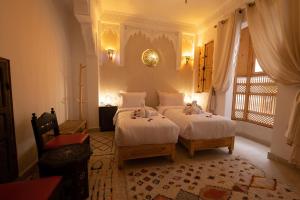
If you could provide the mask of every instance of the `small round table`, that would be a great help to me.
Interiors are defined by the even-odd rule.
[[[78,200],[87,198],[89,196],[88,177],[88,160],[90,155],[89,146],[88,144],[72,144],[48,151],[44,153],[41,157],[39,161],[39,171],[41,177],[50,176],[63,176],[63,185],[65,193],[66,199]]]

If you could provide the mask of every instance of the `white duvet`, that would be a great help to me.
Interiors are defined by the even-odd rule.
[[[165,116],[177,124],[180,128],[180,133],[179,131],[180,136],[186,139],[194,140],[201,139],[218,139],[218,138],[234,136],[235,134],[235,127],[236,125],[234,121],[218,115],[212,115],[209,113],[205,112],[201,114],[197,114],[187,115],[183,112],[184,106],[158,106],[158,112]]]
[[[132,116],[133,111],[139,108],[119,108],[114,117],[115,129],[115,141],[118,146],[133,146],[147,144],[158,144],[177,143],[180,128],[173,122],[160,114],[146,118],[136,117],[138,118],[133,119]],[[151,109],[154,113],[155,110],[153,108],[147,107],[147,109]]]

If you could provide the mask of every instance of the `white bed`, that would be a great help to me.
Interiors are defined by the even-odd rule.
[[[187,115],[183,112],[184,106],[158,106],[157,108],[160,113],[168,118],[174,122],[180,127],[179,138],[180,142],[188,149],[191,156],[194,156],[194,151],[203,149],[221,147],[228,147],[230,153],[232,153],[234,146],[235,126],[235,122],[231,120],[221,116],[217,115],[213,115],[205,112],[201,114],[197,114]]]
[[[117,146],[118,150],[119,162],[119,167],[122,167],[124,160],[165,155],[169,155],[173,160],[175,156],[175,145],[178,140],[179,131],[179,127],[173,122],[167,118],[158,113],[156,116],[151,116],[147,118],[137,117],[133,118],[132,114],[134,110],[139,109],[136,107],[132,107],[128,108],[119,108],[115,115],[114,119],[115,127],[115,139]],[[153,108],[145,107],[149,110],[156,112]]]

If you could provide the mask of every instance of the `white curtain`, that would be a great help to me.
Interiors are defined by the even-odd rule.
[[[300,155],[300,92],[299,92],[295,99],[293,109],[289,123],[288,129],[286,133],[287,139],[287,143],[292,146],[293,146],[293,150],[291,156],[290,161],[295,164],[299,166],[300,166],[300,159],[299,161]]]
[[[214,49],[213,64],[212,82],[212,86],[209,97],[208,101],[207,110],[213,113],[215,112],[216,104],[216,96],[215,92],[226,92],[230,86],[232,82],[233,77],[236,64],[237,60],[237,55],[239,47],[240,35],[241,26],[243,15],[240,11],[237,11],[231,15],[227,20],[219,22],[217,28],[217,36]]]
[[[264,71],[277,82],[288,85],[300,85],[300,19],[299,15],[300,11],[300,0],[256,0],[254,5],[248,7],[247,12],[248,24],[254,50],[259,63]],[[292,145],[293,151],[290,161],[296,164],[300,165],[300,107],[299,92],[293,106],[293,111],[291,115],[288,129],[286,133],[288,144]]]

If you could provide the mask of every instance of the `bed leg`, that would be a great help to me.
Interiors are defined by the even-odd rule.
[[[194,153],[195,151],[193,146],[192,144],[189,148],[189,154],[190,158],[193,158],[194,157]]]
[[[229,154],[232,154],[234,149],[234,145],[235,137],[232,137],[232,139],[231,143],[228,147],[229,151]]]
[[[170,161],[171,160],[173,163],[175,161],[176,153],[176,146],[174,143],[171,147]]]
[[[117,152],[118,164],[118,168],[121,170],[123,168],[124,164],[124,160],[122,158],[124,157],[121,155],[122,149],[121,151],[121,147],[117,147],[116,152]]]
[[[233,149],[230,147],[232,146],[228,147],[229,151],[229,154],[232,154],[233,153]]]

